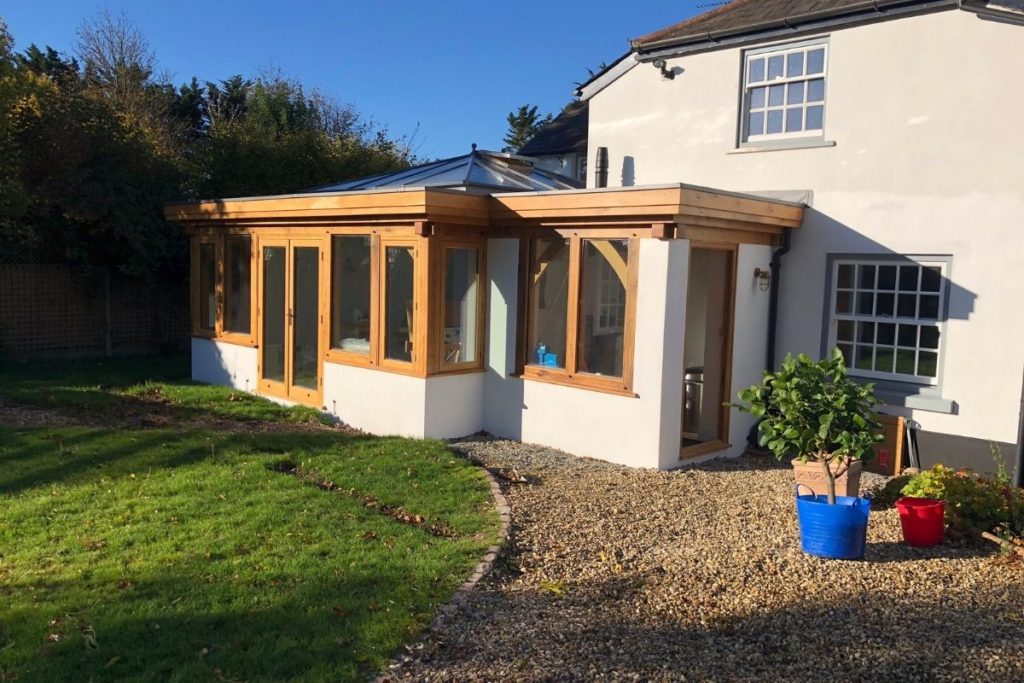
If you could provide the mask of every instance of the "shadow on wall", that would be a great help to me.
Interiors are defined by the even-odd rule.
[[[621,187],[630,187],[635,185],[635,158],[632,156],[624,156],[623,159],[621,177]]]
[[[484,429],[496,435],[521,441],[523,428],[523,414],[526,409],[524,397],[524,380],[510,376],[515,372],[518,335],[519,278],[524,277],[523,268],[517,268],[516,277],[507,277],[508,272],[490,279],[487,319],[489,326],[496,307],[504,303],[505,325],[501,331],[505,338],[505,359],[490,358],[493,340],[488,338],[485,346],[488,356],[485,360],[486,375],[485,384]],[[486,333],[493,336],[498,331],[491,327]],[[518,241],[514,249],[518,263]]]

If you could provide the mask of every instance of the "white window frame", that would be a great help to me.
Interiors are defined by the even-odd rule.
[[[949,272],[949,262],[942,260],[934,261],[907,257],[903,259],[839,258],[833,262],[832,267],[829,306],[828,349],[836,348],[837,343],[847,344],[837,340],[839,321],[865,322],[874,323],[873,357],[877,350],[878,323],[889,323],[913,325],[919,327],[914,348],[916,370],[921,350],[936,353],[936,371],[934,377],[896,372],[896,361],[894,356],[892,372],[858,369],[854,367],[855,359],[847,359],[848,373],[853,376],[878,380],[904,382],[928,386],[939,386],[943,356],[947,311],[947,283]],[[878,287],[878,266],[907,266],[920,266],[916,290],[903,290],[918,295],[938,295],[938,308],[936,318],[898,316],[899,272],[894,290],[883,290]],[[861,292],[874,292],[873,309],[877,307],[877,293],[894,293],[893,316],[869,315],[857,313],[857,295]],[[921,285],[924,268],[938,268],[940,276],[939,291],[922,292]],[[921,348],[920,340],[920,326],[937,326],[939,337],[936,349]],[[871,288],[861,288],[859,280],[860,266],[875,266],[875,285]],[[839,288],[839,272],[843,265],[853,266],[855,280],[852,288]],[[840,292],[851,292],[851,313],[838,313],[837,300]],[[911,346],[899,345],[898,326],[893,343],[894,353],[900,349],[911,350]],[[853,342],[849,342],[850,346],[864,345],[856,340],[858,331],[855,327]],[[919,315],[920,302],[918,298],[917,311]]]
[[[745,51],[743,55],[742,84],[739,140],[743,146],[803,139],[823,139],[827,114],[828,88],[829,44],[827,37]],[[764,106],[756,110],[764,114],[764,127],[767,132],[769,111],[782,111],[782,132],[748,135],[752,90],[762,87],[766,88]],[[788,83],[804,83],[803,91],[801,131],[785,132],[787,110],[793,108],[788,105]],[[808,83],[818,79],[823,80],[822,119],[822,128],[807,129],[807,111],[812,106],[819,106],[818,102],[808,102]],[[824,49],[824,59],[821,73],[806,74],[808,53],[819,49]],[[786,77],[788,54],[803,53],[803,72],[800,76]],[[769,57],[783,56],[783,75],[770,81],[767,76]],[[765,80],[749,83],[751,61],[764,58],[765,70]],[[784,86],[784,104],[775,106],[769,105],[770,86]]]

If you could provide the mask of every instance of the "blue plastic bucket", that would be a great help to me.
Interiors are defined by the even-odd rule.
[[[827,495],[800,494],[798,484],[796,502],[802,549],[809,554],[830,559],[861,559],[864,555],[870,503],[868,498],[837,496],[835,505],[829,504]]]

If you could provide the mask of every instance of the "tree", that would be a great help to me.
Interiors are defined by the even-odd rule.
[[[537,134],[541,128],[552,120],[552,116],[549,112],[544,118],[539,115],[537,106],[524,105],[519,107],[517,111],[510,112],[507,117],[508,131],[503,139],[505,146],[502,151],[511,153],[515,153]]]

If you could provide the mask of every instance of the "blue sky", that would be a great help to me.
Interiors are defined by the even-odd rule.
[[[460,155],[475,141],[481,148],[500,149],[507,113],[522,104],[537,104],[542,111],[557,111],[572,97],[573,83],[587,79],[587,71],[626,52],[629,39],[704,11],[696,6],[709,0],[648,0],[642,3],[570,2],[523,0],[507,3],[455,0],[424,3],[408,0],[347,2],[186,0],[134,2],[75,0],[11,0],[0,9],[20,50],[33,43],[71,52],[78,24],[102,8],[126,12],[147,36],[161,66],[180,84],[195,75],[202,81],[222,79],[239,72],[248,75],[273,67],[356,107],[395,134],[413,135],[420,156],[431,158]]]

